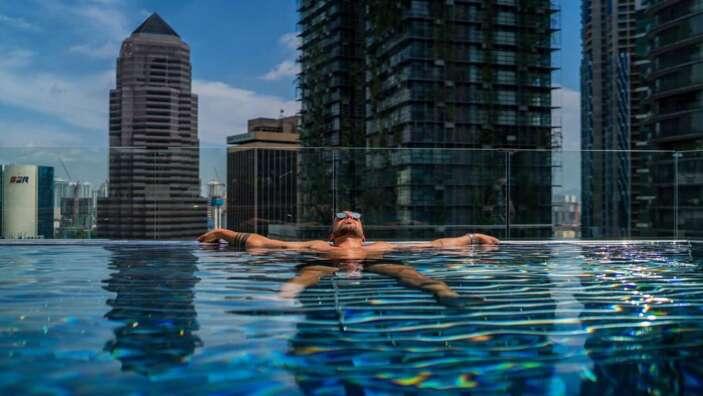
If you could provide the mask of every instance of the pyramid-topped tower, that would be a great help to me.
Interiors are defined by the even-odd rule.
[[[143,33],[152,34],[168,35],[175,36],[181,38],[170,25],[162,19],[158,13],[154,12],[136,29],[133,32],[133,34]]]
[[[158,14],[153,13],[123,42],[117,62],[116,88],[110,91],[109,155],[110,173],[110,196],[98,203],[98,232],[101,237],[125,239],[191,239],[206,230],[206,202],[200,195],[198,122],[198,100],[191,90],[190,48],[170,26]]]

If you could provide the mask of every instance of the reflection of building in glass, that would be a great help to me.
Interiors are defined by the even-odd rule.
[[[647,54],[650,62],[647,77],[650,82],[648,99],[649,114],[646,120],[648,144],[653,149],[682,151],[703,149],[703,55],[703,20],[700,1],[679,0],[663,2],[649,1],[646,13],[646,44]],[[642,169],[653,174],[654,191],[650,195],[658,198],[652,204],[652,216],[644,224],[653,228],[652,234],[674,236],[674,230],[678,228],[678,237],[703,237],[703,178],[703,155],[690,153],[659,155],[650,158],[651,167]],[[678,190],[674,187],[678,180]]]
[[[206,202],[200,195],[197,114],[197,97],[191,92],[191,68],[189,47],[169,25],[154,13],[148,18],[123,42],[117,62],[116,88],[110,91],[110,110],[109,197],[98,201],[98,232],[101,237],[137,239],[172,239],[191,238],[206,231]]]
[[[109,267],[112,272],[107,280],[103,281],[105,290],[115,294],[105,302],[110,309],[105,315],[106,319],[119,323],[114,332],[114,338],[106,343],[104,349],[120,360],[123,371],[132,371],[144,375],[158,374],[184,365],[187,360],[202,343],[196,332],[199,328],[194,302],[194,288],[199,280],[194,274],[197,270],[196,259],[190,250],[171,246],[166,249],[146,246],[106,247],[112,254]]]
[[[636,11],[641,8],[641,0],[627,0],[615,2],[610,0],[585,0],[582,5],[583,24],[583,57],[581,71],[582,99],[582,150],[623,150],[622,152],[614,151],[587,151],[582,154],[583,237],[622,237],[630,235],[631,217],[631,154],[624,151],[639,147],[641,123],[639,115],[643,91],[643,81],[638,67],[642,60],[636,53],[637,28]]]
[[[554,228],[555,232],[554,237],[558,239],[570,239],[579,238],[581,234],[580,213],[580,203],[576,195],[557,195],[553,201],[554,204],[552,217],[554,224]]]
[[[53,238],[54,234],[53,220],[54,208],[54,167],[27,165],[6,165],[0,167],[0,237],[7,239],[14,239]]]
[[[559,134],[552,127],[551,110],[553,37],[558,27],[556,10],[550,0],[519,1],[395,1],[357,2],[326,0],[300,2],[299,9],[302,43],[300,89],[302,104],[301,142],[306,146],[357,146],[424,149],[447,148],[498,148],[551,149],[560,146]],[[333,190],[335,207],[352,206],[369,214],[367,220],[377,224],[433,227],[451,222],[455,225],[495,224],[484,218],[485,199],[483,195],[498,178],[505,177],[505,156],[488,163],[484,154],[463,152],[441,153],[428,150],[421,152],[360,155],[354,159],[356,177],[349,176],[352,171],[335,167],[335,172],[346,183],[338,183]],[[504,221],[513,224],[513,236],[551,236],[551,154],[546,153],[514,155],[511,161],[513,183],[509,186],[516,210],[513,218]],[[321,180],[326,180],[322,171],[300,160],[305,180],[315,178],[309,174],[318,171]],[[312,183],[305,195],[326,187]],[[338,187],[366,184],[346,192]],[[383,197],[382,207],[377,205],[372,196]],[[356,199],[360,191],[368,191],[367,198]],[[346,156],[339,164],[349,163]]]
[[[266,235],[270,224],[291,223],[296,221],[296,182],[299,140],[297,129],[298,117],[287,117],[279,119],[266,119],[260,118],[248,121],[248,133],[229,136],[227,142],[232,146],[228,148],[227,183],[227,227],[233,230],[248,232],[255,232]]]

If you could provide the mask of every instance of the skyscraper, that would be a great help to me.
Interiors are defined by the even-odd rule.
[[[376,151],[370,156],[355,156],[353,151],[339,151],[345,159],[334,158],[334,174],[346,182],[334,185],[334,206],[359,208],[368,212],[367,223],[423,225],[432,233],[436,227],[453,226],[460,233],[480,224],[505,225],[513,223],[514,236],[550,236],[552,232],[551,215],[552,161],[549,150],[560,147],[559,135],[552,125],[551,110],[553,37],[558,27],[557,10],[550,0],[473,0],[431,1],[363,0],[301,0],[299,8],[302,39],[300,89],[302,104],[301,143],[306,146],[362,146],[405,150]],[[352,161],[367,184],[346,194],[339,187],[361,184],[339,165]],[[544,149],[540,152],[477,152],[438,150],[447,148],[480,149]],[[306,180],[307,164],[305,157],[301,157],[301,169]],[[345,200],[345,195],[362,198]],[[513,200],[507,203],[508,189]],[[508,162],[512,171],[506,174]]]
[[[625,237],[631,235],[632,217],[632,182],[631,173],[633,158],[628,150],[646,147],[635,144],[640,141],[641,120],[638,116],[641,112],[644,82],[642,78],[639,63],[645,60],[635,51],[638,35],[636,14],[642,7],[641,0],[584,0],[582,4],[583,25],[582,29],[583,55],[581,70],[582,102],[582,169],[582,237]],[[636,156],[635,162],[641,160]]]
[[[703,182],[700,175],[703,171],[703,157],[698,150],[703,149],[703,29],[703,2],[689,0],[648,1],[646,12],[646,47],[649,66],[646,76],[649,84],[649,95],[646,99],[649,111],[645,119],[646,131],[643,136],[650,148],[670,151],[652,157],[646,170],[652,174],[653,190],[650,196],[655,198],[651,206],[651,227],[655,235],[687,238],[703,236]]]
[[[110,167],[109,180],[110,186],[108,198],[99,200],[98,209],[98,233],[100,237],[136,239],[168,239],[191,238],[206,230],[206,200],[200,197],[197,113],[197,96],[191,93],[190,48],[157,13],[150,16],[123,42],[117,62],[116,88],[110,91],[109,163]]]

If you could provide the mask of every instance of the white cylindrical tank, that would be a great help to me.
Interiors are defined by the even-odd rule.
[[[30,238],[38,238],[38,167],[33,165],[9,165],[4,167],[2,174],[2,209],[3,213],[2,220],[2,236],[7,239]]]

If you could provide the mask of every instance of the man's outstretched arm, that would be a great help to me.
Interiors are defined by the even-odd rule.
[[[474,234],[467,234],[461,237],[443,238],[427,242],[420,242],[408,244],[400,244],[381,242],[374,244],[375,248],[382,251],[397,250],[429,249],[438,248],[458,248],[470,245],[497,245],[501,242],[497,238],[483,234],[476,233]]]
[[[496,245],[501,242],[496,238],[488,235],[477,233],[467,234],[461,237],[447,238],[443,238],[431,241],[430,243],[433,247],[442,248],[452,248],[478,244],[483,245]]]
[[[315,250],[322,251],[330,249],[329,244],[323,241],[316,241],[294,242],[276,240],[268,238],[258,234],[237,232],[219,228],[206,233],[197,238],[200,243],[215,243],[223,240],[236,247],[244,249],[257,249],[255,248],[270,249]]]

